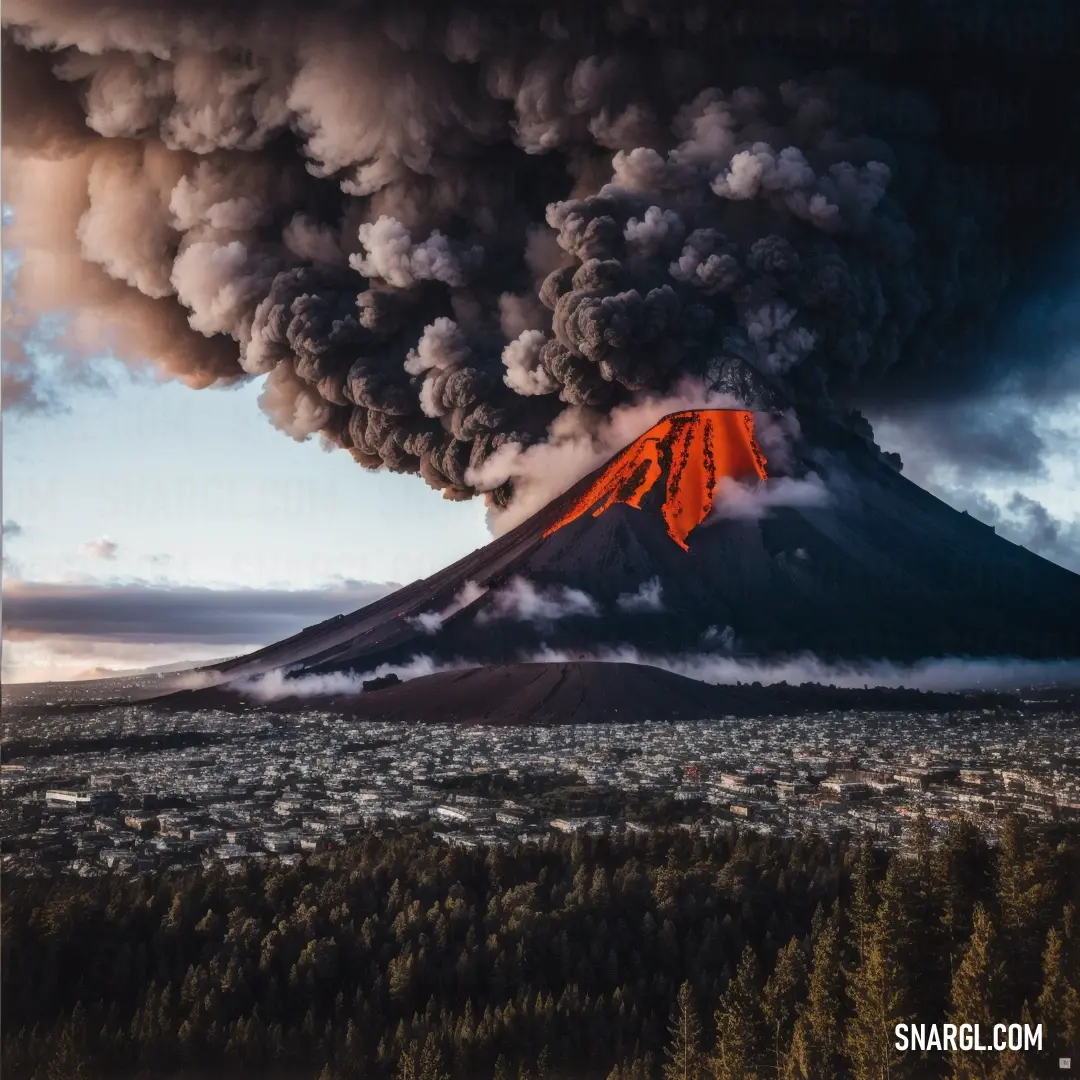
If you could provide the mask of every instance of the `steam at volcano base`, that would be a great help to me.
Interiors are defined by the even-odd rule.
[[[709,516],[720,479],[739,480],[750,477],[766,480],[766,461],[755,440],[753,413],[743,410],[692,410],[667,416],[618,455],[573,506],[571,510],[544,533],[545,538],[588,512],[595,518],[618,502],[640,509],[644,497],[662,482],[663,492],[660,511],[671,539],[686,551],[688,535]]]

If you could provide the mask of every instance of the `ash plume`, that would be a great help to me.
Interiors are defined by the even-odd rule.
[[[47,399],[20,347],[43,312],[66,313],[66,351],[86,358],[103,349],[199,388],[263,377],[262,405],[275,425],[297,440],[318,434],[368,468],[416,474],[451,499],[483,494],[496,509],[536,497],[542,459],[529,451],[602,426],[620,411],[692,384],[706,398],[725,359],[747,361],[796,399],[826,408],[962,397],[1003,376],[998,364],[980,364],[980,341],[1077,201],[1070,174],[1071,42],[1078,38],[1076,6],[1045,0],[984,16],[961,0],[932,5],[914,27],[906,4],[827,1],[812,21],[799,3],[604,0],[503,5],[259,0],[235,5],[8,0],[4,8],[4,185],[14,215],[5,237],[23,260],[5,307],[5,404],[29,410]]]

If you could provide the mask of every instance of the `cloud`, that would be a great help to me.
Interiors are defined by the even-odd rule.
[[[627,613],[650,612],[659,612],[664,610],[664,605],[662,599],[662,583],[657,576],[642,583],[640,587],[633,593],[624,593],[619,595],[616,602],[619,609]]]
[[[82,680],[207,663],[252,651],[259,646],[256,642],[224,646],[204,643],[148,642],[129,643],[80,637],[51,636],[33,639],[5,639],[3,651],[3,683]]]
[[[424,612],[406,620],[429,634],[435,634],[450,617],[471,604],[486,593],[487,589],[473,581],[467,581],[449,605],[439,612]]]
[[[4,521],[2,527],[3,536],[9,540],[13,539],[22,535],[23,531],[22,527],[15,521],[10,519]]]
[[[490,600],[477,617],[477,623],[483,623],[503,619],[541,623],[550,623],[569,616],[597,616],[601,613],[594,600],[585,592],[563,586],[538,588],[521,576],[514,578],[504,587],[492,593]]]
[[[75,585],[6,581],[3,598],[4,639],[25,641],[39,639],[78,639],[130,644],[201,644],[223,647],[268,643],[295,633],[309,625],[371,603],[397,586],[355,581],[338,588],[306,590],[213,589],[196,587],[137,584]]]
[[[265,702],[288,697],[307,697],[362,694],[365,681],[393,674],[404,681],[444,671],[475,667],[475,663],[458,660],[439,662],[426,655],[420,654],[400,665],[384,664],[370,671],[360,674],[345,672],[322,675],[303,675],[289,678],[287,670],[279,669],[260,676],[233,684],[235,690]]]
[[[721,520],[760,520],[775,508],[814,508],[828,505],[834,497],[823,481],[815,472],[803,478],[779,477],[762,483],[746,484],[724,476],[718,485],[712,512],[704,524],[709,525]]]
[[[1067,521],[1055,517],[1042,503],[1016,490],[1001,504],[975,490],[959,488],[943,490],[942,496],[955,507],[992,526],[1001,536],[1080,574],[1080,517]]]
[[[701,636],[701,642],[709,647],[729,653],[734,651],[738,643],[733,627],[726,625],[722,629],[712,624]]]
[[[97,558],[111,561],[115,560],[119,545],[114,541],[106,537],[102,537],[88,542],[83,546],[83,552],[88,555]]]
[[[779,660],[756,660],[705,653],[668,655],[644,654],[626,645],[589,654],[546,649],[527,657],[532,662],[590,661],[644,664],[717,685],[752,682],[800,684],[804,682],[855,688],[866,686],[902,687],[941,692],[969,690],[1008,691],[1023,687],[1049,684],[1080,687],[1080,660],[1035,661],[1026,659],[931,657],[906,666],[884,662],[829,663],[810,653]]]
[[[878,440],[899,452],[904,462],[906,475],[924,483],[945,469],[952,469],[964,473],[967,477],[997,475],[1031,478],[1041,477],[1045,469],[1044,459],[1048,449],[1045,437],[1040,430],[1040,414],[1028,402],[988,399],[972,403],[945,403],[926,406],[876,422]]]

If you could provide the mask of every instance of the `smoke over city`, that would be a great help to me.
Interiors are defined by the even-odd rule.
[[[810,23],[798,4],[658,2],[438,5],[419,3],[84,3],[73,0],[8,0],[4,7],[5,200],[14,210],[8,239],[22,259],[8,305],[4,404],[31,408],[44,395],[20,346],[42,313],[65,311],[69,355],[104,349],[199,389],[263,376],[261,404],[276,425],[297,440],[318,434],[368,468],[416,474],[451,499],[483,493],[499,509],[530,487],[529,448],[595,433],[619,410],[672,395],[708,399],[723,361],[740,357],[801,401],[846,410],[871,402],[961,398],[1001,374],[980,363],[979,338],[1073,202],[1064,132],[1071,107],[1063,74],[1039,54],[1065,56],[1066,9],[1046,3],[984,17],[967,4],[938,4],[913,21],[899,2],[876,5],[872,30],[860,6],[826,4]],[[995,65],[1010,49],[1041,76],[1039,87],[1003,83]],[[941,79],[944,49],[970,57],[970,71]]]

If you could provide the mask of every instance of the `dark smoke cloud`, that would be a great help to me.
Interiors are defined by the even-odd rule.
[[[366,466],[416,474],[454,499],[475,494],[474,479],[502,446],[541,442],[558,417],[562,428],[695,380],[705,394],[724,360],[740,356],[805,402],[875,407],[975,393],[1009,373],[983,359],[986,334],[1076,201],[1070,127],[1077,114],[1070,57],[1079,37],[1076,6],[1047,0],[1027,6],[825,2],[811,16],[800,3],[622,2],[473,5],[242,2],[238,4],[8,0],[4,8],[5,196],[16,208],[8,239],[24,256],[5,314],[9,330],[22,337],[42,310],[67,310],[70,346],[111,350],[198,387],[265,375],[262,405],[279,428],[300,440],[318,432]],[[1032,433],[1015,426],[960,449],[979,459],[1038,456]],[[39,399],[31,366],[14,364],[10,394],[27,407]],[[1033,386],[1055,380],[1033,351],[1013,364]],[[506,480],[487,494],[500,507],[514,494]]]

